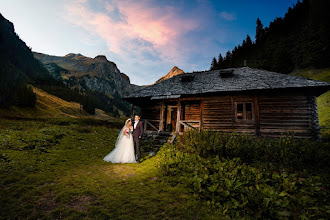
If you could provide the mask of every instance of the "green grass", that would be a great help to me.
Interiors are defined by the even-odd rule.
[[[49,121],[0,120],[0,180],[1,184],[0,197],[0,219],[57,219],[61,218],[78,219],[200,219],[217,218],[217,213],[209,208],[205,203],[198,200],[182,185],[173,186],[163,181],[156,168],[157,158],[152,158],[144,161],[140,164],[113,164],[104,162],[103,157],[111,151],[117,138],[118,129],[111,123],[85,122],[80,122],[62,119]]]
[[[322,136],[328,138],[330,137],[330,113],[329,115],[330,109],[330,91],[327,92],[317,97],[317,102],[319,114],[319,118],[320,126],[323,127],[322,132]],[[312,79],[317,80],[325,81],[330,83],[330,69],[306,69],[302,70],[298,70],[293,72],[292,75],[297,75]]]

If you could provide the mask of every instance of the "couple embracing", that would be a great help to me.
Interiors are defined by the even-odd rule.
[[[140,149],[140,140],[143,134],[143,125],[138,115],[135,115],[135,120],[133,124],[131,119],[126,120],[125,124],[118,136],[115,147],[109,154],[104,157],[104,161],[108,162],[117,163],[140,163],[140,158],[141,154]]]

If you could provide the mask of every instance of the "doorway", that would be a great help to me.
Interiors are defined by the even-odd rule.
[[[176,127],[177,119],[177,108],[173,108],[171,111],[171,124],[172,130],[170,131],[175,131]]]
[[[171,132],[172,132],[176,130],[177,116],[177,106],[167,106],[166,111],[166,131]]]

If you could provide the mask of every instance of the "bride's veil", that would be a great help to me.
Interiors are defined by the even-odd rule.
[[[124,130],[128,121],[131,121],[131,119],[127,119],[125,122],[125,123],[118,136],[116,141],[115,148],[117,147],[124,134],[123,135],[124,131]]]

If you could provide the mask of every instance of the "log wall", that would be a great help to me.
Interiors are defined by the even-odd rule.
[[[242,132],[254,135],[258,135],[266,137],[279,137],[288,132],[292,132],[296,137],[303,138],[318,138],[320,134],[316,101],[315,97],[310,97],[302,95],[295,95],[291,95],[253,96],[224,96],[203,98],[199,98],[195,100],[190,99],[189,101],[181,100],[183,106],[182,110],[183,120],[188,121],[199,121],[203,129],[225,132]],[[252,103],[253,120],[237,120],[235,116],[235,103]],[[147,119],[160,120],[160,105],[142,109],[142,119]]]
[[[236,121],[235,116],[235,103],[249,102],[253,102],[253,98],[245,96],[237,96],[233,97],[227,96],[222,97],[218,97],[213,99],[208,99],[204,100],[203,119],[203,129],[214,130],[225,132],[242,132],[251,134],[255,134],[256,132],[255,120],[247,121]]]
[[[200,121],[200,105],[199,101],[198,103],[194,102],[196,103],[188,103],[184,104],[184,120]]]
[[[270,97],[264,96],[258,97],[260,117],[260,132],[261,136],[272,137],[280,137],[284,133],[289,132],[293,132],[296,137],[305,138],[312,138],[313,136],[310,122],[311,118],[311,108],[309,99],[307,96],[297,95],[283,95],[281,96],[274,96]]]

